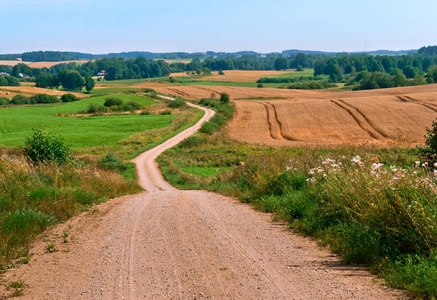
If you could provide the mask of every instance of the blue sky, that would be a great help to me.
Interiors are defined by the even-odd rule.
[[[18,1],[0,0],[0,54],[42,50],[77,51],[97,54],[102,53],[129,51],[173,52],[177,51],[190,52],[213,50],[230,52],[244,50],[251,50],[265,53],[292,49],[334,51],[357,51],[387,49],[392,50],[417,49],[425,45],[437,45],[437,24],[435,17],[437,1],[433,0],[398,1],[388,0],[347,1],[343,0],[324,1],[320,0],[261,0],[243,1],[239,0],[203,1],[186,0],[182,1],[166,0],[154,1],[126,0],[122,1],[108,0],[24,0]]]

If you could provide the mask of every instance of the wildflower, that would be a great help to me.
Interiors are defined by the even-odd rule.
[[[428,166],[428,162],[426,162],[422,164],[423,169],[424,168]]]
[[[381,171],[381,167],[385,164],[379,163],[372,163],[371,168],[372,166],[371,173],[373,174],[380,173]]]
[[[415,166],[418,167],[419,166],[421,162],[419,161],[415,161]]]
[[[351,161],[352,163],[353,164],[357,166],[364,166],[364,164],[361,159],[361,157],[357,155],[358,156],[353,157]]]

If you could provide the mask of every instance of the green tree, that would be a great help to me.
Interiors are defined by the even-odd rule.
[[[68,70],[64,69],[59,73],[58,77],[63,87],[64,88],[68,90],[80,90],[84,87],[85,83],[84,79],[82,77],[77,70]]]
[[[226,104],[229,103],[230,99],[229,95],[226,93],[224,92],[220,94],[220,101],[222,104]]]
[[[425,159],[427,161],[432,163],[436,163],[437,161],[437,119],[432,123],[432,127],[426,129],[427,134],[425,136],[426,140],[425,142],[426,146],[425,147],[421,149],[421,157]]]
[[[94,80],[90,75],[86,75],[85,78],[85,87],[88,92],[89,92],[93,89],[95,85],[95,81]]]
[[[288,63],[287,59],[286,59],[282,57],[278,57],[275,61],[274,64],[275,70],[284,70],[288,68]]]
[[[407,82],[407,78],[406,77],[403,73],[402,70],[398,69],[399,68],[395,68],[389,73],[393,76],[393,80],[395,84],[395,86],[399,87],[404,86],[405,86]]]
[[[426,78],[427,76],[428,80],[429,78],[431,83],[436,82],[437,82],[437,65],[433,65],[435,66],[432,66],[428,68]]]
[[[199,75],[203,72],[202,71],[199,67],[196,71],[196,74]]]

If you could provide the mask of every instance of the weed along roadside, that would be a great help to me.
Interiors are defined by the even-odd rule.
[[[153,102],[153,94],[140,95],[123,94],[95,97],[59,106],[13,108],[13,112],[18,116],[24,110],[24,115],[38,111],[38,116],[46,116],[53,121],[48,121],[48,126],[35,127],[20,148],[0,148],[0,221],[0,274],[20,263],[30,260],[29,244],[42,232],[56,223],[63,222],[83,211],[93,210],[92,206],[122,195],[135,194],[141,190],[136,181],[135,170],[130,163],[124,163],[123,159],[146,147],[150,148],[165,141],[177,133],[183,131],[197,122],[204,116],[203,110],[191,109],[187,107],[170,107],[170,114],[159,113],[168,110],[168,104],[162,101]],[[71,114],[88,106],[104,104],[112,112],[117,113],[118,109],[114,103],[121,106],[124,100],[128,105],[127,110],[136,111],[143,106],[147,114],[127,115],[131,120],[122,116],[117,121],[127,120],[118,124],[125,130],[138,131],[137,124],[130,128],[129,123],[140,117],[143,131],[117,141],[121,136],[116,134],[104,142],[99,137],[89,142],[87,137],[73,135],[74,125],[65,136],[51,133],[56,126],[67,129],[62,123],[78,116],[52,116],[56,113]],[[78,121],[105,122],[110,122],[107,116],[97,114]],[[1,114],[9,110],[2,109]],[[107,105],[108,99],[113,101]],[[71,147],[72,141],[76,147]],[[8,139],[5,134],[1,137]],[[18,142],[11,140],[14,145]],[[120,131],[114,126],[115,131]]]
[[[237,197],[242,201],[251,203],[260,210],[273,213],[280,219],[287,221],[290,227],[303,234],[312,236],[321,244],[340,254],[347,263],[364,264],[384,279],[387,285],[407,290],[414,297],[429,299],[437,298],[437,249],[437,210],[434,166],[421,160],[419,149],[392,148],[386,149],[355,146],[306,148],[276,148],[246,144],[227,138],[221,120],[214,125],[212,120],[203,129],[177,146],[164,152],[158,159],[164,178],[179,189],[203,189]],[[199,102],[208,105],[218,100],[206,99]]]
[[[313,298],[318,299],[332,298],[363,299],[394,299],[402,294],[373,283],[371,276],[361,268],[347,266],[329,252],[318,248],[314,242],[285,231],[282,225],[271,224],[270,216],[256,212],[250,207],[239,203],[233,199],[204,191],[180,191],[168,184],[161,176],[154,160],[164,150],[193,149],[206,145],[220,145],[222,152],[217,158],[227,162],[232,166],[214,170],[218,165],[203,170],[182,166],[185,170],[198,171],[197,175],[205,177],[212,175],[223,176],[234,168],[246,167],[248,160],[241,157],[247,150],[243,146],[237,156],[238,161],[230,161],[232,141],[220,139],[220,128],[232,114],[232,107],[223,96],[223,101],[206,99],[201,102],[216,110],[204,108],[205,113],[200,122],[134,159],[139,168],[139,182],[146,192],[112,200],[99,206],[95,213],[83,214],[48,232],[44,241],[38,241],[34,249],[39,249],[30,263],[7,272],[5,289],[11,294],[24,294],[22,299],[75,299],[79,298],[128,299],[179,299],[203,297],[211,298],[222,296],[226,298],[267,299]],[[116,162],[114,155],[107,154],[102,163]],[[199,161],[206,161],[207,156],[199,156]],[[197,130],[199,134],[188,137]],[[208,120],[213,124],[202,123]]]

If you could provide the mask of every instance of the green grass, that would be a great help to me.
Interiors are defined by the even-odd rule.
[[[288,73],[281,74],[277,75],[268,75],[262,77],[285,78],[298,78],[302,76],[313,76],[314,74],[314,69],[310,68],[305,68],[304,71],[299,72],[295,71]]]
[[[214,177],[218,175],[220,173],[224,171],[229,171],[231,167],[181,167],[181,170],[186,173],[194,176],[209,177]]]
[[[112,94],[126,92],[134,92],[135,90],[134,88],[124,87],[110,87],[108,88],[103,88],[93,89],[90,93],[90,95],[95,96],[99,96]]]
[[[55,114],[69,114],[74,113],[80,110],[86,110],[90,103],[101,104],[105,103],[106,96],[94,97],[71,103],[49,106],[39,106],[15,107],[0,109],[0,144],[7,146],[20,146],[23,142],[25,137],[29,136],[33,127],[44,126],[47,131],[57,134],[61,134],[67,144],[71,145],[72,149],[85,148],[113,144],[120,140],[128,137],[134,133],[141,131],[166,127],[177,116],[173,115],[124,115],[81,117],[65,117],[55,116]],[[134,101],[146,106],[156,103],[145,98],[127,94],[116,95],[125,102]]]
[[[193,80],[193,79],[181,77],[182,78],[176,78],[176,80],[180,83],[175,83],[190,86],[224,86],[245,87],[251,87],[256,88],[259,84],[255,82],[237,82],[217,81]],[[284,84],[278,83],[266,83],[262,85],[265,87],[275,88],[279,87],[284,86]]]
[[[249,202],[262,211],[273,213],[290,224],[294,229],[311,236],[341,255],[347,262],[365,264],[380,275],[392,286],[404,289],[419,299],[437,299],[437,223],[436,180],[427,170],[414,164],[419,154],[417,149],[392,148],[388,149],[370,149],[365,147],[323,148],[314,149],[292,148],[274,148],[244,144],[229,140],[223,133],[209,137],[205,134],[197,133],[198,143],[190,143],[183,147],[177,147],[167,150],[159,159],[164,177],[172,184],[182,189],[205,189],[240,198],[244,202]],[[362,165],[354,165],[351,161],[356,154],[362,157]],[[374,171],[376,162],[384,164],[381,171]],[[327,158],[336,159],[330,163]]]

